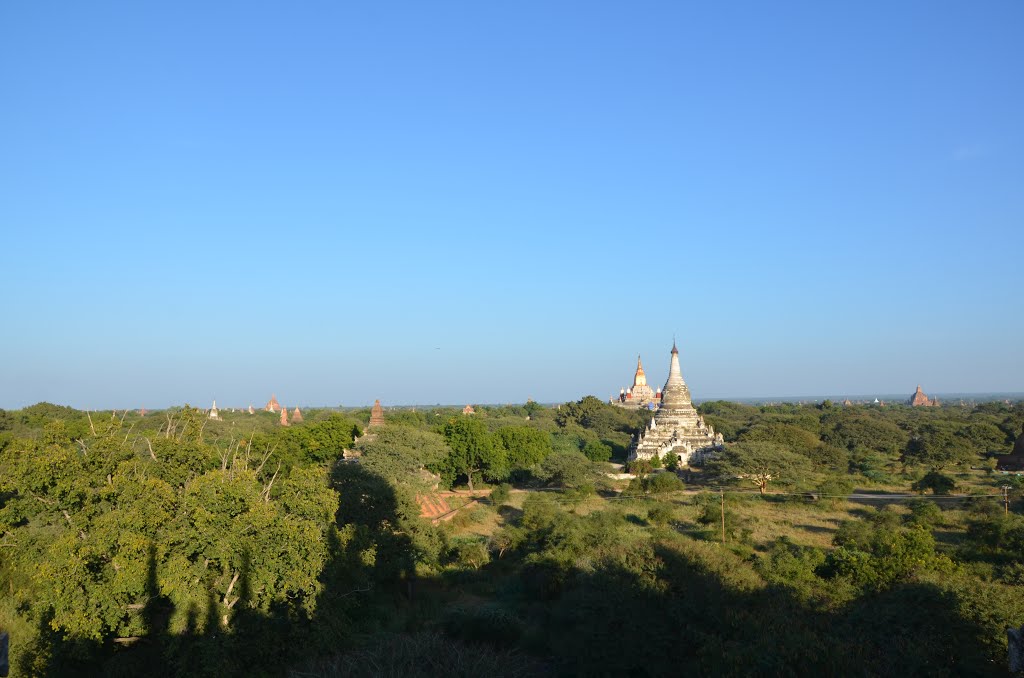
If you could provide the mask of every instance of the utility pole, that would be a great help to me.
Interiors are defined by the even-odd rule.
[[[721,505],[721,521],[722,543],[724,546],[726,539],[725,513],[724,508],[724,489],[720,489]]]
[[[1008,515],[1008,493],[1011,487],[1007,485],[1001,487],[1003,495],[1004,503],[1004,514]]]

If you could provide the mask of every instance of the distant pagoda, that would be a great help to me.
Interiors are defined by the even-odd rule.
[[[690,392],[681,374],[677,347],[673,342],[669,376],[661,393],[660,406],[647,428],[637,435],[630,448],[629,460],[674,456],[679,464],[685,465],[692,461],[699,461],[707,453],[722,448],[723,442],[722,434],[716,434],[713,428],[705,423],[702,417],[693,407]]]
[[[296,406],[293,411],[291,419],[292,423],[300,423],[304,421],[303,417],[300,411],[299,407]]]
[[[264,412],[277,412],[281,411],[281,407],[277,400],[275,395],[273,393],[271,399],[267,403],[264,408]]]
[[[643,368],[640,356],[638,354],[637,365],[632,386],[628,389],[622,388],[617,398],[611,398],[610,403],[623,407],[632,408],[656,407],[660,404],[662,396],[661,388],[655,391],[648,385],[645,372]]]
[[[373,428],[381,426],[385,424],[383,409],[378,398],[376,399],[371,411],[371,416],[367,428]]]
[[[937,398],[931,399],[923,392],[921,386],[918,385],[915,392],[909,399],[908,404],[913,407],[931,407],[938,406],[939,402]]]
[[[280,411],[280,425],[287,427],[291,425],[288,419],[287,409],[281,406]]]
[[[209,419],[220,419],[219,415],[219,411],[216,404],[216,401],[214,400],[211,410],[209,412]]]

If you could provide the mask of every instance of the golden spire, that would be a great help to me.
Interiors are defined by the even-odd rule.
[[[633,388],[635,388],[640,385],[646,385],[646,378],[645,373],[643,369],[641,360],[638,354],[638,360],[637,369],[635,374]]]

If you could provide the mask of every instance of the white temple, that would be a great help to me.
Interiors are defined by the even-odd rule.
[[[663,459],[670,455],[674,455],[680,465],[686,465],[692,461],[697,462],[706,454],[722,447],[723,441],[721,434],[716,434],[712,426],[707,425],[692,404],[690,392],[681,375],[677,348],[673,342],[669,377],[661,393],[660,407],[656,412],[647,429],[639,433],[631,445],[629,460],[640,459],[649,459],[656,455]]]
[[[216,402],[214,399],[212,407],[209,413],[209,418],[214,419],[220,419],[219,412],[217,408]]]

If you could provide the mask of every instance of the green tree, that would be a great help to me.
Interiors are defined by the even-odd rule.
[[[861,448],[875,451],[887,455],[897,455],[906,445],[909,435],[893,423],[868,414],[853,413],[843,410],[836,410],[823,421],[825,430],[822,436],[826,442],[852,451]]]
[[[548,484],[570,489],[579,489],[593,485],[596,475],[592,462],[579,452],[569,452],[565,453],[554,453],[542,462],[536,472],[537,477]]]
[[[685,488],[683,483],[675,473],[667,471],[647,476],[644,480],[643,484],[645,491],[649,493],[654,494],[679,491]]]
[[[819,446],[820,441],[816,435],[798,426],[775,422],[758,423],[740,435],[739,442],[761,442],[772,443],[786,449],[806,455]]]
[[[357,447],[361,453],[360,463],[368,470],[394,483],[410,483],[414,485],[422,484],[421,474],[426,469],[441,466],[452,453],[443,436],[431,431],[425,431],[407,426],[387,424],[362,440]]]
[[[902,460],[905,465],[922,465],[937,471],[952,465],[963,464],[973,457],[972,447],[964,437],[957,435],[957,427],[944,423],[933,423],[922,426],[918,433],[909,440],[902,456]]]
[[[951,478],[935,470],[929,472],[919,480],[912,484],[912,489],[917,492],[923,494],[926,490],[931,490],[933,494],[938,494],[947,495],[952,493],[956,485],[955,481]]]
[[[545,459],[552,452],[551,437],[547,432],[528,426],[508,426],[497,429],[494,433],[495,443],[503,450],[510,470],[525,470],[531,468]]]
[[[610,460],[612,455],[611,447],[599,441],[590,441],[583,447],[583,452],[586,457],[592,461],[597,462],[606,462]]]
[[[337,414],[331,414],[328,418],[305,426],[296,428],[302,435],[301,445],[309,460],[317,462],[332,461],[341,458],[343,451],[352,447],[354,438],[360,435],[359,426],[345,416]]]
[[[478,472],[490,479],[499,480],[507,477],[509,472],[507,456],[503,447],[496,445],[484,422],[478,419],[463,416],[451,418],[442,428],[442,433],[451,451],[442,466],[452,480],[459,475],[466,476],[470,491],[473,490],[473,475]]]
[[[758,488],[761,494],[765,494],[770,483],[783,482],[793,482],[806,475],[810,469],[806,457],[786,450],[774,444],[758,442],[741,443],[729,446],[707,461],[705,465],[710,475],[724,482],[739,481],[751,483]]]

